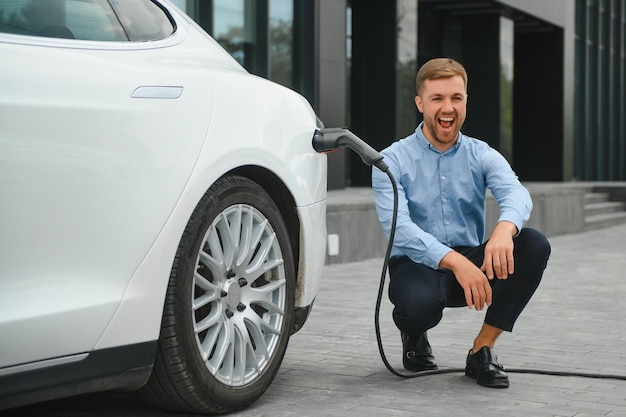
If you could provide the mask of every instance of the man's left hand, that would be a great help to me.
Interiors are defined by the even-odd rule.
[[[485,247],[484,260],[481,269],[491,281],[495,276],[499,279],[506,279],[509,275],[514,273],[513,238],[518,232],[517,228],[513,223],[506,221],[502,221],[497,223],[491,236]]]

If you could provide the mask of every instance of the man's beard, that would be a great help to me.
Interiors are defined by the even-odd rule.
[[[451,140],[447,140],[440,138],[437,132],[438,123],[437,123],[436,119],[430,118],[432,119],[424,119],[425,126],[434,140],[438,143],[443,145],[447,145],[451,143],[455,142],[458,137],[460,129],[455,126],[453,138]]]

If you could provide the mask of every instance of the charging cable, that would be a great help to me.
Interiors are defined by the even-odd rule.
[[[327,152],[336,150],[343,147],[348,147],[358,154],[366,165],[374,165],[388,176],[392,186],[394,198],[392,222],[382,269],[375,309],[375,332],[380,356],[387,369],[393,374],[402,378],[412,378],[440,374],[465,372],[465,368],[449,368],[406,373],[396,370],[388,361],[385,354],[380,331],[380,310],[388,267],[388,263],[394,240],[397,220],[398,206],[398,191],[395,179],[383,161],[383,156],[347,129],[341,128],[325,128],[318,122],[322,129],[315,132],[313,139],[313,147],[318,152]],[[520,368],[506,368],[506,372],[547,375],[605,379],[626,380],[626,375],[620,375],[600,373],[592,373]]]

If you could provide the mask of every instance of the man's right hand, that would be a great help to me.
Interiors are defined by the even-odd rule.
[[[483,271],[464,256],[455,251],[451,251],[443,257],[440,263],[440,267],[451,270],[464,291],[466,302],[469,308],[474,308],[481,311],[485,305],[490,306],[492,301],[492,290],[487,277]]]

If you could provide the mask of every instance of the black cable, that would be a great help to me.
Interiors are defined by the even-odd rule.
[[[375,310],[375,324],[376,336],[380,355],[383,362],[389,371],[395,375],[404,378],[412,378],[440,374],[464,372],[465,368],[452,368],[422,371],[408,374],[400,372],[393,368],[388,361],[384,352],[380,330],[379,318],[380,314],[380,309],[384,288],[389,259],[392,248],[395,235],[398,207],[398,189],[394,178],[385,165],[381,166],[376,165],[387,174],[392,184],[394,195],[393,215],[388,244],[384,260],[377,299]],[[590,373],[566,371],[561,371],[534,369],[507,368],[505,372],[516,373],[522,373],[547,375],[607,379],[626,380],[626,375],[618,375],[598,373]]]

